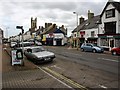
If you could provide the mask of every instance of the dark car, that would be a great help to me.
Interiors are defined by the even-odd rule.
[[[102,47],[98,46],[94,45],[96,44],[88,43],[83,43],[81,46],[81,51],[90,51],[96,53],[94,52],[99,52],[103,53],[104,51],[104,49]]]
[[[55,54],[53,52],[47,51],[41,46],[36,46],[28,48],[27,48],[24,53],[27,58],[28,59],[34,62],[35,64],[40,63],[51,61],[55,58]]]
[[[112,55],[120,55],[120,47],[114,47],[116,48],[112,48],[111,51]]]

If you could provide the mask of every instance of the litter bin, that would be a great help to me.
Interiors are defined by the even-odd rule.
[[[15,49],[11,51],[12,57],[12,66],[18,64],[22,65],[23,66],[24,66],[23,57],[23,53],[22,49],[18,48],[20,49]]]

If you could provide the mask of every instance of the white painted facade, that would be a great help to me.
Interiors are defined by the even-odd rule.
[[[91,29],[82,30],[80,31],[85,31],[85,35],[82,37],[86,38],[84,39],[87,40],[87,38],[92,38],[90,37],[98,38],[98,34],[97,36],[98,32],[98,28],[93,28]],[[92,33],[94,30],[94,36],[91,35],[91,31]],[[80,32],[79,33],[79,37],[81,37]]]
[[[108,22],[112,22],[116,21],[116,33],[120,33],[120,14],[115,8],[112,4],[109,4],[107,8],[106,9],[106,10],[115,9],[115,17],[107,18],[106,19],[105,11],[103,14],[101,18],[101,21],[102,23],[103,24],[99,25],[99,29],[100,33],[98,34],[104,34],[104,23]]]
[[[31,36],[30,31],[27,31],[25,35],[24,33],[24,40],[32,39],[31,38]],[[21,39],[20,38],[20,40],[21,40]]]
[[[99,26],[99,33],[97,34],[104,34],[105,33],[104,26],[105,28],[104,23],[111,22],[116,22],[116,34],[120,34],[120,14],[116,8],[110,3],[106,8],[107,9],[105,10],[104,11],[101,18],[101,24]],[[109,49],[110,51],[112,47],[118,47],[120,42],[120,39],[113,38],[115,37],[112,35],[110,36],[106,36],[106,38],[99,38],[98,41],[98,45],[102,46],[106,46],[110,48]],[[111,10],[109,9],[115,9],[115,17],[106,18],[106,11],[107,10]],[[113,41],[113,44],[110,43]]]
[[[58,44],[57,43],[56,40],[58,39],[62,39],[61,40],[62,43],[60,44],[65,45],[63,44],[67,43],[67,39],[64,35],[63,33],[53,33],[53,35],[46,34],[46,38],[53,38],[53,44],[54,46]]]

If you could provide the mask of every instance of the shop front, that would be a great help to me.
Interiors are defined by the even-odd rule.
[[[100,40],[99,39],[100,43],[100,46],[105,46],[109,47],[109,50],[111,50],[111,48],[115,47],[119,47],[120,45],[120,34],[114,34],[110,35],[109,33],[109,35],[105,34],[98,34],[98,36]]]

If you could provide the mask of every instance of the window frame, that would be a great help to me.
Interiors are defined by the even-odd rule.
[[[115,7],[114,9],[110,9],[105,11],[105,17],[108,18],[115,17]]]

